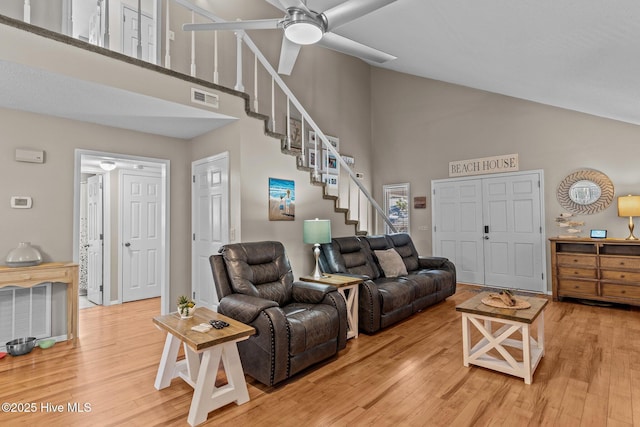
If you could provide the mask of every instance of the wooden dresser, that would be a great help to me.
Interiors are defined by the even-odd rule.
[[[550,238],[551,253],[553,299],[557,300],[566,297],[570,297],[600,301],[612,302],[636,305],[640,305],[640,241],[633,241],[621,239],[598,239],[584,238],[572,239]]]

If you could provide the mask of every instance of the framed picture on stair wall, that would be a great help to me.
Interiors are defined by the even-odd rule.
[[[310,130],[308,140],[306,145],[306,149],[308,153],[308,167],[313,168],[317,168],[322,175],[322,181],[326,184],[328,189],[337,189],[339,180],[340,170],[340,166],[338,161],[336,155],[323,146],[322,141],[316,138],[316,133]],[[329,142],[339,153],[339,139],[331,136],[326,136]]]
[[[289,127],[290,135],[289,135],[291,147],[294,148],[298,148],[298,149],[302,147],[302,121],[296,118],[290,117],[289,120],[290,122]]]
[[[296,181],[276,178],[269,178],[269,221],[295,221],[295,182]]]
[[[338,175],[330,174],[322,174],[322,181],[330,188],[337,188],[338,184]]]

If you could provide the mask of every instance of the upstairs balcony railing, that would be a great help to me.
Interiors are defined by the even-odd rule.
[[[188,71],[190,75],[223,86],[234,79],[233,89],[250,95],[252,111],[269,116],[269,131],[284,135],[282,151],[297,154],[297,167],[309,169],[311,182],[325,184],[325,195],[336,200],[336,209],[345,211],[347,222],[357,222],[359,233],[374,233],[376,227],[374,219],[376,215],[386,223],[390,231],[396,231],[395,226],[351,167],[355,159],[340,154],[334,145],[334,139],[326,136],[246,32],[235,31],[235,47],[221,46],[222,40],[217,31],[213,32],[213,50],[204,49],[206,58],[195,57],[203,54],[203,49],[197,50],[195,32],[187,33],[190,38],[189,65],[175,63],[171,47],[176,35],[171,29],[176,27],[171,14],[177,5],[190,15],[191,22],[226,22],[212,12],[186,0],[138,0],[136,10],[117,0],[102,0],[82,2],[71,0],[60,0],[63,9],[58,11],[59,21],[52,20],[51,2],[38,1],[37,5],[29,0],[3,0],[0,10],[1,14],[55,31],[180,72]],[[267,74],[270,86],[266,92],[270,92],[270,112],[258,111],[264,103],[258,96],[265,91],[258,84],[264,80],[263,72]],[[197,68],[198,61],[211,62],[213,55],[213,73],[205,77]],[[219,53],[235,51],[235,67],[220,67],[222,61],[228,61],[231,55]],[[221,83],[221,70],[235,69],[235,78],[226,77],[225,83]],[[121,14],[122,24],[114,31],[114,14]],[[246,54],[251,56],[253,67],[245,69]],[[278,112],[284,112],[284,122],[276,119]],[[155,40],[164,40],[164,52],[160,51],[161,45]],[[251,87],[247,90],[244,83],[246,79]],[[177,26],[181,29],[184,22],[179,22]],[[224,37],[224,42],[229,43],[229,37]],[[244,52],[245,46],[250,52]]]

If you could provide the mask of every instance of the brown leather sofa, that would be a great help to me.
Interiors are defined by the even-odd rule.
[[[220,250],[220,255],[212,255],[210,259],[215,285],[220,302],[217,312],[252,326],[256,329],[256,334],[237,344],[245,373],[266,385],[271,386],[284,380],[312,365],[335,355],[346,346],[347,320],[345,301],[334,286],[295,281],[284,247],[280,242],[267,241],[224,245]]]
[[[454,264],[446,258],[436,257],[423,257],[419,256],[409,235],[405,233],[360,237],[356,236],[333,238],[331,243],[322,244],[320,263],[323,272],[358,276],[366,280],[359,287],[358,313],[359,317],[359,330],[370,334],[408,317],[415,313],[441,301],[454,294],[456,290],[456,272]],[[407,273],[387,277],[375,251],[387,251],[392,248],[400,257]]]

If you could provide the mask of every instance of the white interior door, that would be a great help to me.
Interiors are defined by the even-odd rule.
[[[149,16],[143,13],[141,17],[142,24],[140,33],[142,42],[141,45],[141,56],[138,58],[138,11],[127,7],[123,7],[123,19],[122,50],[124,54],[149,62],[155,62],[155,36],[153,19]]]
[[[482,220],[482,187],[479,180],[458,181],[438,182],[433,184],[434,237],[434,253],[449,258],[456,266],[457,277],[459,281],[467,283],[484,284],[484,270]]]
[[[192,257],[192,285],[193,297],[197,305],[216,308],[219,302],[215,289],[209,259],[212,254],[216,254],[222,245],[229,242],[229,210],[228,153],[213,157],[194,162],[192,166],[193,181],[192,198],[192,220],[193,234]]]
[[[87,272],[87,298],[95,304],[102,305],[103,301],[103,198],[102,175],[95,175],[88,178],[87,183]]]
[[[151,175],[127,171],[120,174],[121,187],[121,241],[123,246],[121,251],[122,257],[121,269],[122,273],[122,301],[125,302],[161,296],[162,261],[162,243],[164,238],[163,234],[161,216],[161,175]]]
[[[542,172],[503,174],[498,176],[465,178],[433,181],[433,255],[448,257],[456,266],[458,280],[462,282],[542,292],[546,291],[546,282],[544,278],[545,262],[545,248],[543,240]]]

